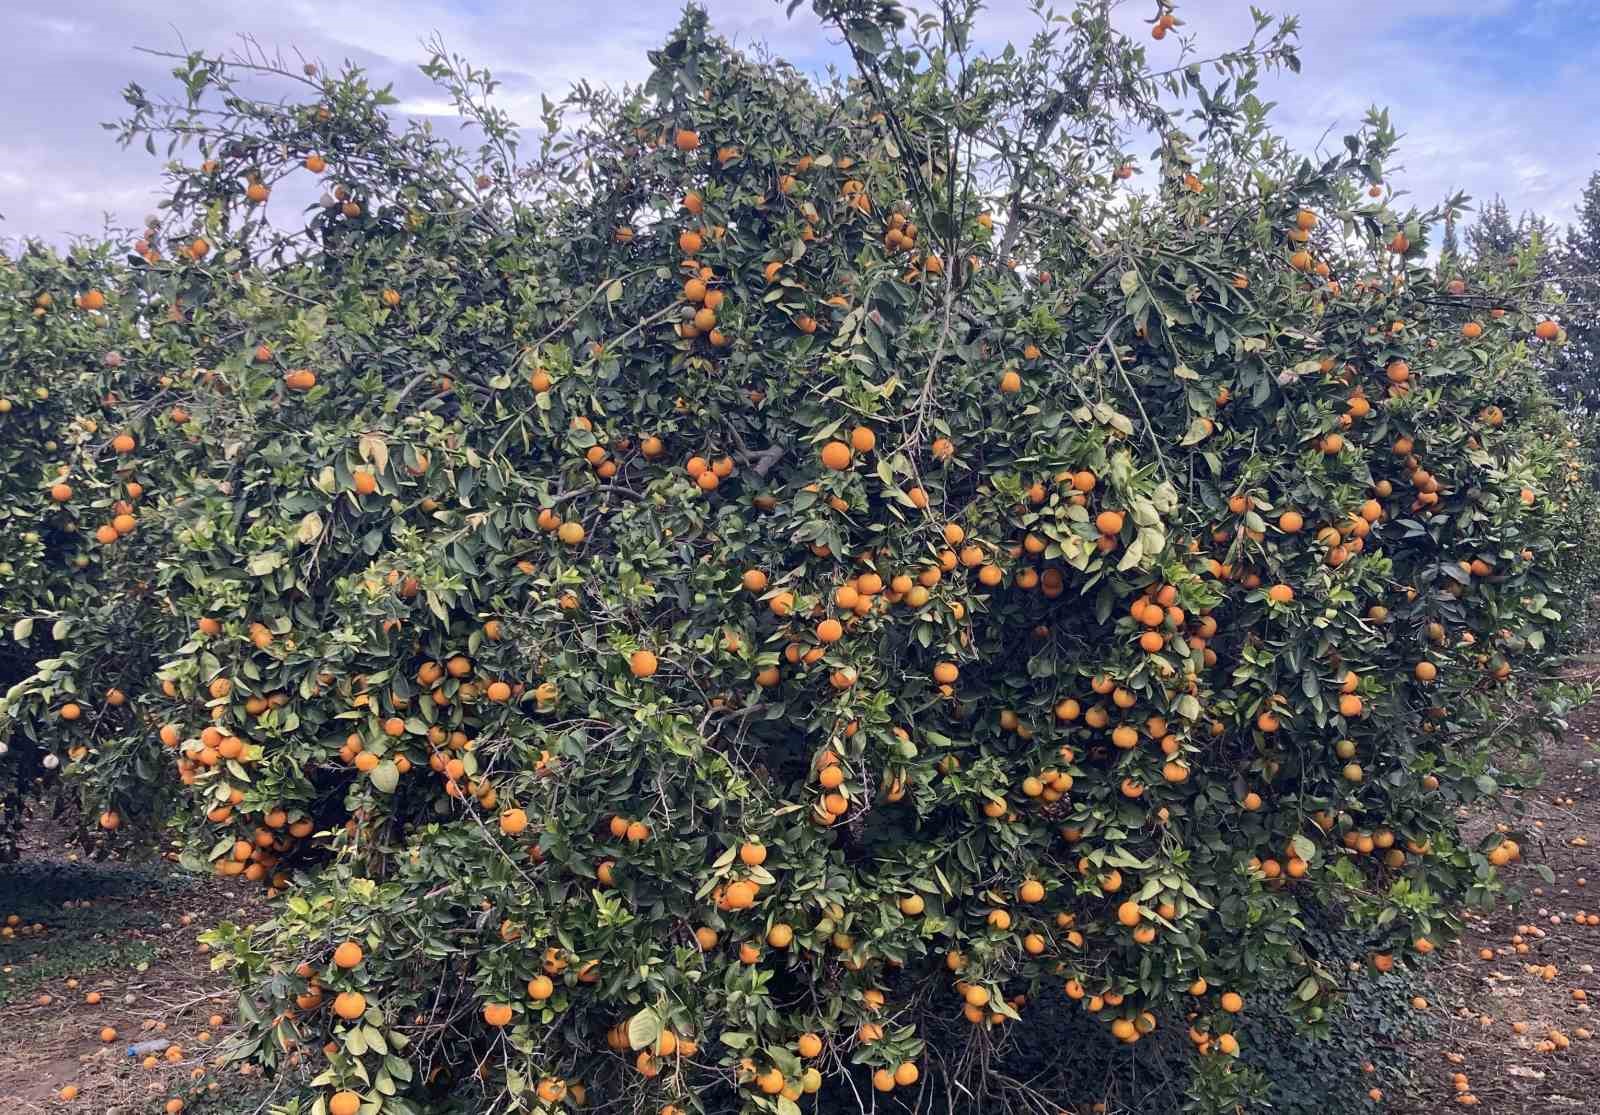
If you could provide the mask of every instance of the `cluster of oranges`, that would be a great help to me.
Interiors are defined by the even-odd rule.
[[[109,546],[134,533],[139,523],[133,505],[144,493],[143,484],[131,478],[132,464],[122,464],[117,470],[123,478],[122,485],[125,494],[111,505],[109,519],[95,529],[94,538],[102,545]],[[74,487],[64,479],[70,472],[70,465],[61,465],[57,468],[59,479],[50,485],[48,493],[52,503],[64,507],[74,499]],[[129,457],[136,451],[137,443],[133,435],[123,432],[110,439],[109,446],[118,457]],[[103,300],[98,291],[87,292],[97,296]]]

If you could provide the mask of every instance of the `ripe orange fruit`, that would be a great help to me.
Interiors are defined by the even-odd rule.
[[[635,650],[630,656],[629,661],[630,671],[635,678],[647,678],[652,676],[658,671],[658,657],[652,652],[645,649]]]
[[[360,945],[352,940],[346,940],[337,947],[333,956],[333,962],[337,967],[347,970],[352,969],[359,965],[364,958],[364,953]]]
[[[833,440],[825,443],[820,450],[820,459],[824,466],[835,471],[841,471],[848,468],[851,462],[851,448],[841,441]]]
[[[499,826],[502,833],[513,836],[518,835],[526,830],[528,823],[528,818],[526,812],[519,808],[512,808],[502,813],[499,819]]]
[[[340,1091],[331,1096],[328,1101],[328,1108],[329,1115],[358,1115],[361,1103],[361,1099],[357,1093],[350,1091]]]
[[[679,151],[688,152],[697,149],[700,144],[700,138],[697,131],[679,128],[676,132],[674,138],[674,144]]]

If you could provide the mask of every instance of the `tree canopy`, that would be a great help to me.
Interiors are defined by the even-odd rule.
[[[260,882],[280,901],[272,922],[209,937],[242,982],[246,1055],[282,1075],[317,1115],[561,1109],[599,1100],[664,1112],[854,1104],[872,1088],[916,1108],[936,1076],[988,1111],[1032,1103],[1040,1088],[983,1073],[981,1059],[1040,995],[1077,1001],[1095,1039],[1135,1043],[1159,1027],[1189,1029],[1195,1103],[1230,1110],[1260,1082],[1235,1064],[1242,1010],[1289,1011],[1315,1029],[1337,1009],[1344,977],[1302,946],[1307,922],[1332,916],[1383,968],[1421,958],[1457,931],[1461,903],[1489,901],[1516,839],[1463,837],[1457,807],[1489,793],[1546,714],[1531,698],[1548,680],[1575,446],[1528,353],[1565,335],[1514,273],[1445,281],[1424,260],[1441,209],[1396,211],[1383,182],[1397,136],[1378,109],[1327,159],[1297,155],[1270,129],[1259,73],[1298,65],[1292,21],[1261,21],[1247,46],[1165,69],[1089,2],[1016,48],[978,53],[968,7],[917,18],[888,2],[814,0],[813,14],[848,46],[856,72],[828,81],[734,50],[690,7],[637,90],[580,90],[551,107],[535,154],[492,101],[493,76],[440,49],[425,66],[482,134],[475,150],[393,117],[394,98],[359,71],[190,55],[175,59],[175,100],[130,87],[123,140],[168,145],[168,196],[130,255],[31,248],[0,270],[7,558],[25,590],[8,594],[7,762],[72,780],[107,843],[135,840],[175,814],[188,864]],[[1250,995],[1287,974],[1294,992],[1268,1005]],[[321,200],[297,214],[278,199],[307,185]],[[1151,32],[1186,34],[1165,2]]]

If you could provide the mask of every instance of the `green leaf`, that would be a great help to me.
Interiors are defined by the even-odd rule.
[[[358,452],[363,460],[371,462],[379,472],[386,470],[388,461],[388,449],[385,440],[377,434],[363,434],[358,441]]]
[[[857,19],[852,21],[846,30],[846,37],[855,46],[867,55],[877,55],[884,51],[885,42],[881,31],[876,24],[867,19]]]
[[[1210,420],[1204,417],[1195,417],[1190,422],[1184,436],[1179,444],[1186,447],[1197,444],[1211,435],[1212,427]]]
[[[285,563],[285,556],[279,551],[267,551],[253,556],[247,564],[246,569],[253,576],[265,576],[275,571]]]
[[[645,1008],[632,1015],[627,1024],[627,1035],[631,1049],[640,1050],[653,1046],[662,1032],[662,1021],[653,1009]]]
[[[34,619],[30,617],[25,617],[16,621],[12,630],[12,639],[17,642],[25,642],[32,634],[34,627]]]
[[[1128,570],[1138,565],[1144,556],[1143,537],[1141,533],[1126,549],[1116,567],[1119,572]]]
[[[387,794],[393,793],[398,786],[400,777],[399,769],[392,760],[383,760],[370,772],[369,778],[375,789],[382,793]]]

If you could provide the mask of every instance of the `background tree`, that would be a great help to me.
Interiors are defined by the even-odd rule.
[[[1457,273],[1460,268],[1461,250],[1456,229],[1459,217],[1455,209],[1450,208],[1445,211],[1443,222],[1443,232],[1441,241],[1439,273],[1448,277]]]
[[[1558,282],[1572,310],[1566,317],[1567,342],[1552,357],[1550,373],[1553,388],[1564,404],[1591,416],[1600,411],[1600,171],[1591,175],[1580,198],[1577,222],[1569,227],[1553,252],[1559,276]]]

